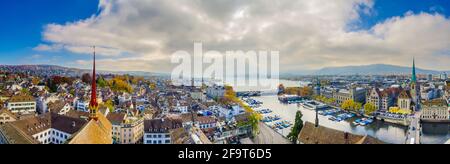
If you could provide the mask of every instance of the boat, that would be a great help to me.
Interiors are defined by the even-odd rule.
[[[332,116],[328,118],[329,120],[334,121],[337,119],[333,116]]]
[[[273,118],[274,121],[277,121],[281,119],[281,117],[277,115],[276,114]]]
[[[360,122],[361,127],[362,126],[365,126],[373,123],[373,119],[365,119],[365,120]]]
[[[360,125],[360,122],[363,120],[359,119],[355,119],[357,120],[353,121],[353,124],[356,125]]]

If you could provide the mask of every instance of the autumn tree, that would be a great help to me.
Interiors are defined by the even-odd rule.
[[[32,80],[32,84],[34,85],[38,85],[40,82],[40,78],[38,77],[33,77]]]
[[[366,115],[370,115],[373,114],[376,110],[376,108],[374,104],[370,103],[366,103],[364,106],[364,111]]]
[[[81,78],[83,80],[81,81],[87,84],[90,84],[92,80],[92,78],[89,73],[84,73],[86,74],[83,74]]]
[[[278,95],[284,94],[285,92],[285,88],[283,84],[280,84],[278,87]]]
[[[110,86],[111,90],[116,91],[120,91],[124,92],[131,93],[133,90],[130,84],[125,81],[121,78],[116,77],[112,79],[113,80],[108,81],[108,85]]]

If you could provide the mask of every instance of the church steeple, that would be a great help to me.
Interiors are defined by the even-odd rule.
[[[93,70],[92,74],[91,91],[91,99],[89,105],[89,109],[90,117],[91,121],[92,119],[97,120],[98,118],[97,111],[98,113],[98,106],[96,90],[96,74],[95,57],[95,46],[92,48],[94,49],[93,56]]]
[[[413,58],[412,74],[411,82],[414,83],[418,82],[417,81],[416,74],[415,62],[415,58]]]

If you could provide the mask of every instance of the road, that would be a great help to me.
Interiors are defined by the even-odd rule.
[[[421,131],[421,127],[420,122],[421,112],[416,112],[413,118],[412,119],[411,123],[409,127],[406,140],[406,144],[420,144]]]
[[[292,144],[290,141],[285,138],[280,134],[276,132],[272,129],[263,123],[261,121],[259,124],[259,128],[260,132],[259,133],[255,138],[254,140],[255,144]]]

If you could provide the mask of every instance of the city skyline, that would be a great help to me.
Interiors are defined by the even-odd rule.
[[[286,1],[276,2],[256,1],[224,3],[220,1],[211,2],[199,1],[192,3],[181,1],[177,3],[170,1],[75,1],[64,3],[51,0],[46,0],[53,5],[39,5],[39,2],[31,2],[26,5],[19,2],[6,2],[9,9],[2,9],[0,15],[7,23],[4,27],[0,27],[1,35],[0,57],[2,65],[39,64],[56,65],[79,68],[90,68],[90,53],[92,44],[98,46],[98,66],[100,70],[125,71],[171,72],[170,55],[179,50],[192,51],[194,41],[204,42],[206,49],[222,51],[231,50],[257,50],[264,49],[280,51],[280,72],[290,72],[315,70],[327,67],[332,67],[377,64],[387,64],[410,67],[412,58],[416,58],[418,68],[442,71],[450,71],[450,48],[450,34],[449,1],[401,1],[391,2],[384,0],[361,0],[324,2],[314,1]]]

